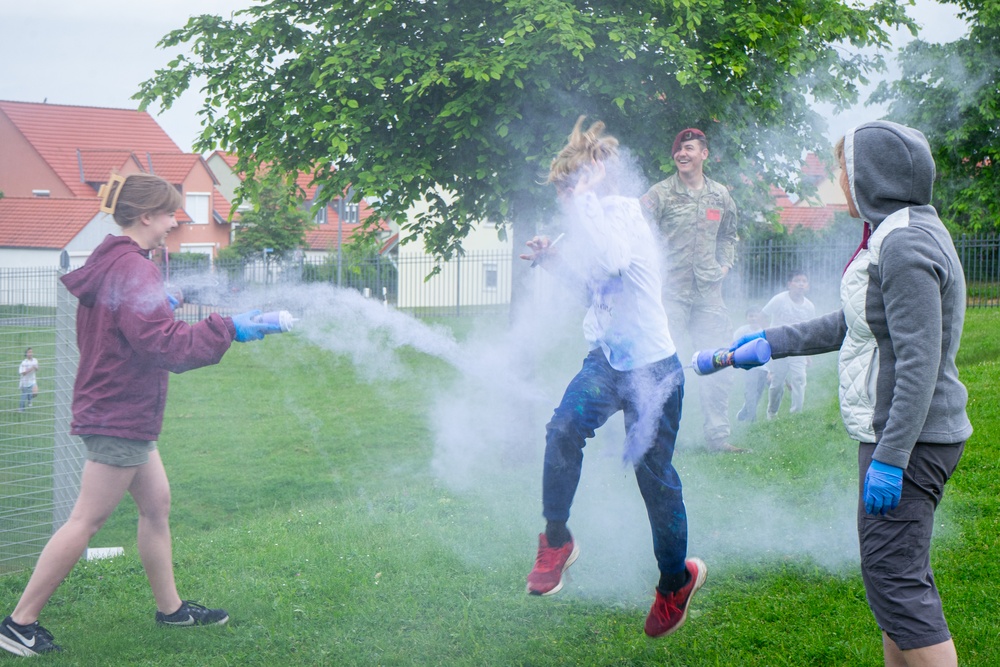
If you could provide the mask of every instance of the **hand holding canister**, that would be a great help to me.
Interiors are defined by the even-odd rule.
[[[265,335],[286,332],[292,328],[294,320],[288,311],[273,311],[263,314],[258,308],[248,312],[233,316],[233,322],[236,333],[235,342],[246,342],[263,339]]]
[[[283,333],[289,331],[293,328],[295,320],[289,311],[283,310],[279,311],[272,311],[257,315],[253,319],[255,322],[266,325],[265,334]]]
[[[731,366],[737,366],[745,369],[763,365],[769,361],[771,356],[771,350],[770,345],[765,338],[755,338],[732,350],[725,348],[721,348],[714,350],[703,350],[695,353],[692,359],[691,365],[697,374],[702,375],[710,374]]]

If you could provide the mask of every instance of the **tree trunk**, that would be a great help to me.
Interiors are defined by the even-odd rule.
[[[532,297],[532,270],[529,263],[518,256],[526,251],[526,243],[537,234],[538,218],[529,196],[516,195],[511,204],[512,209],[510,231],[512,242],[512,281],[509,314],[509,322],[516,322],[518,317],[529,304]]]

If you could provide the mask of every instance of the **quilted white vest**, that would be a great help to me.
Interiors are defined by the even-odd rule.
[[[879,363],[877,343],[866,319],[866,300],[870,278],[868,271],[870,265],[878,266],[881,244],[891,231],[909,225],[909,209],[902,209],[888,217],[874,230],[869,241],[869,247],[858,254],[848,267],[841,281],[840,296],[847,328],[847,332],[839,354],[839,392],[842,420],[850,436],[860,442],[875,443],[873,421]]]

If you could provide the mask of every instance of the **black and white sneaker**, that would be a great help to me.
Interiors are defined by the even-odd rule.
[[[158,611],[155,617],[156,622],[161,625],[178,626],[221,625],[226,623],[229,619],[228,613],[222,609],[210,609],[198,604],[188,601],[182,601],[181,607],[175,612],[171,614],[165,614]]]
[[[30,657],[50,652],[61,651],[60,647],[53,642],[53,636],[36,621],[32,624],[22,625],[15,623],[10,616],[7,616],[0,626],[0,648],[19,656]]]

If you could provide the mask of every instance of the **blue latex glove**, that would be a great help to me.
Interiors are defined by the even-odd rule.
[[[765,331],[761,329],[760,331],[752,332],[744,335],[732,343],[729,348],[729,351],[734,351],[743,345],[751,341],[761,338],[766,340]],[[732,367],[744,370],[749,370],[764,364],[740,364],[734,363]]]
[[[759,330],[761,331],[752,332],[744,335],[732,343],[729,348],[729,351],[733,351],[750,341],[760,338],[766,339],[765,330]]]
[[[258,308],[248,312],[233,316],[233,322],[236,333],[234,341],[243,343],[255,340],[260,340],[264,338],[265,334],[271,332],[272,326],[253,320],[262,313]]]
[[[866,513],[883,515],[897,507],[901,496],[903,469],[873,459],[865,476],[864,489],[864,500]]]

